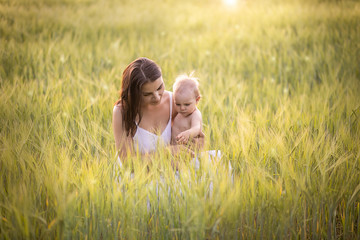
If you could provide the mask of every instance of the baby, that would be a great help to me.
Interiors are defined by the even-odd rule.
[[[202,128],[202,118],[201,113],[196,106],[200,99],[200,93],[198,87],[199,84],[196,78],[180,75],[176,80],[173,86],[173,91],[175,107],[178,113],[173,121],[171,136],[172,134],[171,144],[187,144],[189,140],[194,138],[198,136],[201,132]]]

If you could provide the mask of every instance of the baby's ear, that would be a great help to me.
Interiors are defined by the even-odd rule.
[[[197,96],[196,99],[196,103],[198,103],[201,97],[199,96]]]

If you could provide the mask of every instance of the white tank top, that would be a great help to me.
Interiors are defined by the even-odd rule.
[[[140,151],[142,153],[146,153],[150,152],[155,151],[158,145],[165,145],[163,146],[170,144],[171,138],[171,126],[172,104],[172,92],[169,92],[170,100],[170,107],[169,120],[165,129],[161,134],[162,135],[157,135],[146,130],[142,128],[137,125],[137,129],[135,134],[133,138],[134,144],[135,149]]]

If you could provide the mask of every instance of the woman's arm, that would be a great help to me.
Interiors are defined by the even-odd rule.
[[[133,144],[131,136],[127,136],[126,132],[123,125],[122,116],[122,111],[120,106],[115,106],[113,110],[113,129],[115,141],[115,146],[117,151],[120,158],[120,159],[124,159],[127,155],[129,153],[131,154],[133,151]]]

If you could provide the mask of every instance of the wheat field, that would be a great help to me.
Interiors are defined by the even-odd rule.
[[[158,0],[0,0],[0,239],[331,239],[360,239],[360,3],[356,1],[244,0],[233,1],[207,0],[192,1]],[[193,160],[185,155],[174,157],[165,148],[159,148],[150,166],[145,165],[140,156],[129,156],[123,168],[118,168],[112,128],[112,109],[120,91],[122,72],[128,63],[140,56],[149,57],[161,66],[167,91],[171,87],[177,75],[192,72],[199,80],[202,97],[198,106],[203,116],[203,126],[206,139],[204,150],[220,150],[223,157],[208,160],[208,155],[199,153],[200,168],[195,168]],[[179,160],[179,171],[175,172],[170,163]]]

